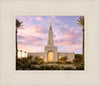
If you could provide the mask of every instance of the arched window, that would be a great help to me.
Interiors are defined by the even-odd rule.
[[[54,53],[51,51],[49,51],[48,54],[48,61],[51,62],[54,60]]]

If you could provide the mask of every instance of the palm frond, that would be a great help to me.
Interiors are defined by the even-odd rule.
[[[22,24],[23,22],[22,21],[20,22],[17,18],[16,20],[16,27],[17,29],[22,26],[24,26]]]
[[[81,16],[77,21],[79,26],[85,27],[84,26],[84,16]]]

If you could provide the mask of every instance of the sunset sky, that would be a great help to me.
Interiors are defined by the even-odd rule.
[[[18,29],[17,37],[18,49],[21,50],[29,52],[44,52],[44,46],[46,46],[48,41],[48,33],[50,24],[50,20],[52,22],[53,36],[55,46],[57,46],[58,50],[58,52],[73,52],[81,54],[82,52],[82,27],[78,27],[80,26],[77,23],[77,19],[81,16],[16,16],[16,20],[17,18],[18,20],[23,22],[22,25],[24,26]]]

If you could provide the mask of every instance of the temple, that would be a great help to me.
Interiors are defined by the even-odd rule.
[[[64,57],[62,56],[67,56],[67,58],[66,62],[72,62],[73,60],[74,58],[75,60],[75,56],[74,52],[70,53],[64,52],[57,52],[57,46],[54,45],[53,34],[52,26],[51,25],[51,21],[50,24],[48,37],[48,41],[47,46],[44,47],[44,52],[36,52],[38,53],[31,52],[33,53],[28,52],[28,55],[34,56],[32,58],[33,61],[35,57],[38,56],[38,57],[43,59],[45,63],[46,62],[58,62],[60,58]]]

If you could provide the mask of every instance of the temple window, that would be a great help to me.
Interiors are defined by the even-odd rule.
[[[59,56],[59,59],[61,59],[61,56]]]

